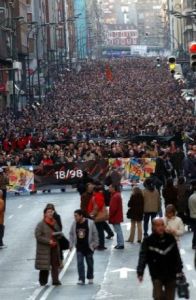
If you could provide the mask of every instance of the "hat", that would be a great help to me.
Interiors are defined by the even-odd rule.
[[[2,167],[1,169],[0,167],[0,173],[4,172],[3,171]]]

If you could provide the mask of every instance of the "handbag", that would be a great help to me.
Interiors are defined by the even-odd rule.
[[[61,250],[65,250],[69,249],[69,242],[67,238],[66,238],[62,232],[58,232],[54,227],[49,224],[46,224],[57,234],[53,234],[56,236],[56,239],[59,244],[59,246]]]
[[[99,210],[96,215],[94,219],[95,222],[101,222],[105,221],[109,219],[109,215],[108,210],[105,205],[104,205],[102,209],[103,210]]]
[[[69,242],[67,238],[63,235],[58,239],[59,245],[61,250],[65,250],[69,249]]]
[[[131,209],[129,208],[126,215],[128,219],[131,219]]]

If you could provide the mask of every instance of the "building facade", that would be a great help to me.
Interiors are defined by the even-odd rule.
[[[136,6],[137,10],[138,21],[139,43],[141,45],[146,45],[153,50],[163,49],[164,47],[164,30],[162,22],[162,0],[137,0]]]
[[[137,29],[132,26],[128,24],[116,25],[110,24],[108,25],[107,26],[107,34],[106,45],[111,46],[126,46],[137,45],[138,43],[138,33]]]

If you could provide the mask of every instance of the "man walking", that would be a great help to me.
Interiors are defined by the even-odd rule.
[[[109,209],[109,223],[113,224],[114,229],[117,235],[117,244],[115,247],[115,249],[124,249],[124,239],[122,231],[121,224],[119,223],[123,222],[123,215],[122,198],[120,193],[118,190],[119,188],[120,187],[112,184],[109,186],[109,190],[111,194],[111,197]]]
[[[191,221],[191,225],[193,232],[192,245],[192,249],[196,250],[196,185],[194,182],[193,187],[192,192],[193,190],[193,192],[191,196],[189,197],[188,202],[189,209],[190,213]]]
[[[164,222],[162,218],[157,218],[152,221],[152,226],[153,232],[149,237],[145,238],[141,246],[139,257],[139,260],[137,268],[137,275],[140,282],[143,280],[143,276],[146,265],[148,265],[150,274],[152,280],[153,288],[153,299],[156,300],[174,300],[175,298],[176,277],[181,275],[183,267],[178,247],[175,238],[170,234],[165,232],[165,227]]]
[[[3,199],[3,193],[1,189],[0,192],[0,249],[2,249],[6,247],[3,243],[4,231],[4,211],[5,203]]]
[[[94,274],[94,265],[93,254],[95,249],[99,244],[98,233],[95,225],[93,221],[84,217],[84,212],[80,209],[74,211],[74,216],[75,220],[72,225],[70,231],[70,249],[72,249],[75,245],[77,253],[77,263],[79,279],[77,284],[81,285],[85,285],[85,271],[84,258],[86,259],[87,267],[87,279],[89,280],[88,284],[93,284]]]

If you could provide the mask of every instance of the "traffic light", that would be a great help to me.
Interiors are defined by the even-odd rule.
[[[160,58],[158,56],[156,59],[157,64],[156,62],[157,69],[158,68],[161,66],[160,63]]]
[[[176,63],[176,58],[173,56],[172,56],[168,58],[169,68],[171,73],[174,74],[175,73]]]
[[[195,71],[196,73],[196,42],[191,42],[189,46],[190,60],[190,66],[194,73]]]

